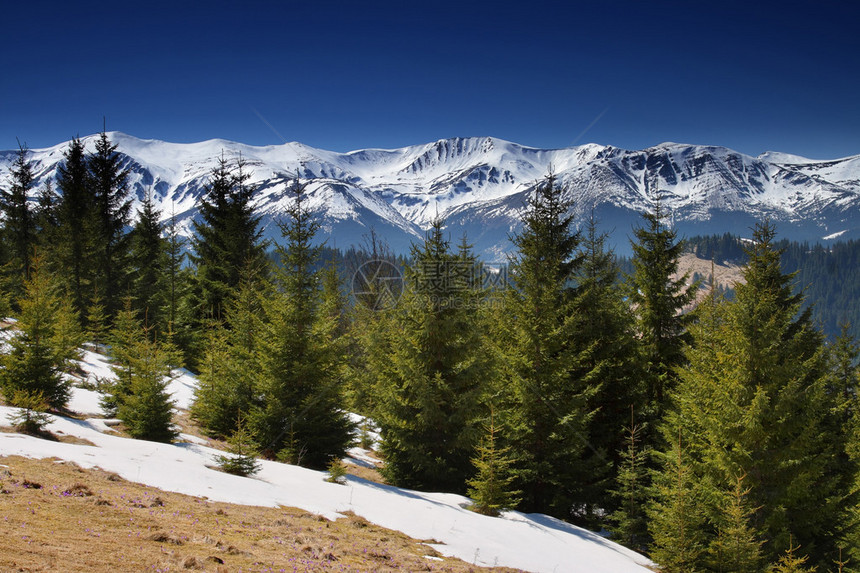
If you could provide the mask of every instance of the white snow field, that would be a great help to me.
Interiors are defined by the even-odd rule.
[[[409,491],[349,476],[344,486],[325,482],[326,473],[264,460],[260,472],[252,477],[238,477],[208,468],[220,451],[204,446],[201,439],[183,435],[179,443],[161,444],[116,436],[104,419],[94,418],[82,421],[53,415],[50,432],[84,438],[95,446],[48,441],[16,433],[0,433],[0,456],[18,455],[33,458],[57,458],[74,462],[85,468],[98,467],[118,474],[128,480],[169,491],[231,503],[272,507],[285,506],[299,508],[332,519],[341,518],[342,512],[351,511],[378,525],[400,531],[414,538],[438,541],[431,545],[442,554],[460,558],[475,565],[512,567],[535,572],[646,573],[655,565],[646,558],[596,534],[544,515],[507,512],[500,518],[485,517],[466,509],[470,499],[458,495]],[[175,371],[171,387],[177,408],[187,408],[193,398],[194,376],[186,371]],[[98,393],[74,388],[70,408],[85,415],[99,414]],[[104,356],[87,351],[80,364],[90,377],[111,375]],[[8,416],[17,409],[0,406],[0,425],[9,426]],[[353,463],[366,462],[358,448],[350,452]]]

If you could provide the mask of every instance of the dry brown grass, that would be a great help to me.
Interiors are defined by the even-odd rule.
[[[376,526],[354,515],[333,522],[297,509],[277,509],[231,505],[172,493],[128,482],[107,471],[82,469],[70,462],[7,457],[0,459],[0,571],[49,571],[88,572],[201,570],[214,572],[259,571],[440,571],[460,572],[486,570],[455,559],[431,560],[426,557],[440,557],[436,551],[400,533]],[[498,568],[493,571],[512,571]]]

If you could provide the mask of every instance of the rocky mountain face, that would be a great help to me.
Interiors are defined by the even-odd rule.
[[[456,138],[392,150],[369,149],[343,153],[320,150],[297,143],[260,147],[220,140],[183,144],[138,139],[115,131],[108,135],[124,158],[132,192],[138,200],[151,192],[165,219],[175,215],[187,233],[196,214],[196,202],[218,157],[243,157],[253,174],[251,182],[257,186],[257,204],[270,238],[279,239],[276,224],[290,199],[287,189],[296,175],[308,185],[311,208],[318,212],[323,225],[320,237],[339,249],[361,244],[372,227],[396,252],[405,252],[436,216],[444,218],[454,243],[465,235],[485,261],[503,261],[511,248],[509,235],[517,231],[526,199],[550,170],[574,201],[574,212],[579,222],[594,215],[620,253],[628,251],[632,227],[658,200],[681,235],[731,232],[746,236],[755,221],[768,217],[776,223],[781,238],[814,241],[860,238],[860,155],[823,162],[771,151],[754,158],[720,147],[666,143],[638,151],[591,144],[563,149],[536,149],[493,138]],[[31,150],[39,187],[55,176],[68,142],[50,148]],[[0,152],[0,187],[7,187],[14,150]],[[94,147],[95,135],[84,138],[88,151]]]

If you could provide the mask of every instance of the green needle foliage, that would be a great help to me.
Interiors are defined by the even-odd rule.
[[[396,308],[391,311],[387,353],[377,353],[379,385],[377,416],[382,438],[381,449],[386,460],[384,475],[395,485],[427,490],[464,492],[467,478],[471,472],[470,460],[478,439],[482,381],[489,373],[479,319],[480,289],[471,281],[477,265],[467,246],[458,253],[452,252],[449,241],[444,238],[443,222],[437,219],[432,225],[423,243],[412,247],[413,264],[407,269],[405,290]]]
[[[593,501],[587,494],[588,484],[599,471],[594,464],[600,457],[591,457],[592,464],[584,462],[589,445],[589,425],[594,411],[589,411],[589,402],[598,388],[587,380],[593,366],[585,357],[585,349],[578,339],[575,291],[570,285],[582,259],[576,256],[581,236],[573,230],[572,203],[565,199],[564,192],[550,175],[537,189],[528,204],[522,232],[513,239],[517,252],[510,264],[512,286],[503,293],[504,308],[499,325],[498,337],[501,360],[501,387],[504,392],[504,435],[511,448],[510,454],[514,461],[515,487],[522,491],[521,510],[528,512],[542,512],[570,520],[574,506],[587,506]]]
[[[838,395],[827,387],[832,377],[820,332],[812,327],[808,311],[800,312],[802,296],[792,293],[792,275],[783,274],[779,267],[780,252],[773,247],[774,229],[768,222],[756,227],[744,271],[745,284],[737,284],[735,302],[714,300],[700,307],[699,323],[691,329],[695,343],[685,351],[689,366],[679,371],[680,381],[674,395],[676,408],[668,413],[662,430],[667,441],[682,432],[688,437],[687,465],[691,481],[699,486],[695,504],[718,529],[702,527],[699,532],[710,555],[721,554],[719,524],[723,524],[723,538],[733,511],[735,535],[763,541],[760,554],[771,563],[790,547],[790,535],[794,535],[811,564],[825,569],[837,557],[839,539],[848,532],[851,508],[857,503],[852,488],[858,468],[846,454],[849,430],[838,422]],[[668,555],[661,540],[669,534],[661,530],[669,500],[665,491],[657,491],[653,532],[662,557]],[[744,503],[745,511],[737,505],[737,476],[744,476]],[[664,461],[660,479],[663,484],[677,470]],[[701,569],[706,562],[704,553],[693,565]],[[747,515],[741,521],[738,511]]]
[[[690,340],[686,329],[691,318],[681,311],[694,300],[697,285],[688,286],[689,278],[687,274],[677,278],[672,277],[677,273],[684,246],[683,242],[677,240],[676,232],[664,223],[665,214],[658,202],[653,212],[643,214],[644,224],[634,229],[635,242],[632,240],[634,273],[627,277],[629,302],[636,312],[637,324],[646,372],[648,404],[652,411],[650,419],[658,419],[667,404],[668,394],[676,384],[676,368],[685,363],[684,346]]]
[[[466,482],[469,486],[468,495],[473,499],[474,503],[471,508],[478,513],[490,516],[498,516],[502,510],[515,508],[519,501],[516,496],[520,493],[512,489],[513,478],[510,467],[513,461],[508,457],[509,447],[499,447],[497,440],[498,429],[491,414],[490,423],[486,427],[486,433],[477,449],[477,454],[472,460],[476,472],[476,476]]]
[[[8,341],[9,351],[0,358],[0,388],[10,405],[17,405],[16,400],[28,400],[27,396],[39,396],[50,409],[62,409],[69,399],[69,386],[62,376],[63,371],[69,369],[72,360],[76,358],[79,335],[75,327],[76,317],[69,304],[64,304],[55,281],[48,273],[41,270],[41,260],[36,258],[30,272],[30,278],[24,281],[24,295],[17,303],[21,309],[16,327]]]
[[[616,476],[616,487],[610,492],[616,499],[617,509],[611,514],[610,519],[613,523],[612,532],[613,538],[630,548],[639,551],[644,551],[649,540],[646,507],[648,496],[647,463],[651,452],[642,440],[643,426],[635,423],[632,406],[630,426],[625,428],[626,446],[621,456],[620,466]]]
[[[216,456],[216,461],[222,471],[241,476],[250,476],[258,472],[260,468],[260,464],[257,459],[258,453],[253,434],[248,429],[242,417],[238,416],[234,423],[236,428],[228,440],[228,456]]]
[[[338,338],[339,319],[324,312],[320,275],[315,266],[319,260],[319,248],[313,245],[313,238],[320,225],[306,206],[305,188],[296,180],[292,188],[294,201],[287,211],[288,220],[280,225],[286,244],[277,248],[281,263],[275,275],[276,288],[264,301],[263,308],[266,325],[259,352],[260,383],[258,394],[261,403],[253,412],[251,423],[264,453],[288,462],[323,470],[332,459],[342,457],[352,440],[352,424],[342,409],[343,365],[345,361]]]

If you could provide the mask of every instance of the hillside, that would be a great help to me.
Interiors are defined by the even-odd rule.
[[[176,444],[161,444],[130,439],[117,433],[114,422],[99,418],[98,393],[76,387],[69,408],[79,414],[77,418],[55,416],[48,430],[63,439],[57,441],[0,431],[0,463],[8,467],[3,483],[17,505],[18,521],[0,525],[22,539],[12,560],[62,554],[72,540],[100,534],[111,520],[120,519],[115,508],[121,507],[122,520],[129,519],[128,536],[164,534],[164,539],[141,545],[164,549],[160,563],[176,567],[180,561],[205,566],[208,555],[226,560],[216,543],[235,546],[240,554],[273,556],[271,542],[262,539],[277,526],[275,515],[260,508],[292,508],[320,517],[308,520],[308,533],[302,532],[302,546],[309,545],[307,570],[383,570],[378,563],[357,559],[355,547],[381,547],[377,561],[394,569],[414,570],[411,564],[428,560],[427,570],[458,571],[463,566],[446,560],[437,569],[435,559],[425,559],[413,541],[384,533],[380,528],[392,529],[428,545],[425,555],[455,557],[479,566],[506,566],[529,571],[646,572],[649,560],[596,534],[543,515],[506,512],[500,519],[483,516],[466,509],[470,500],[458,495],[409,491],[350,476],[345,485],[326,483],[326,473],[264,460],[261,471],[253,478],[241,478],[212,469],[214,456],[221,452],[209,442],[184,432]],[[93,494],[94,500],[70,500],[85,511],[74,524],[64,523],[71,539],[48,541],[44,531],[33,531],[37,518],[19,518],[24,501],[34,502],[32,516],[44,512],[57,521],[63,521],[52,497],[78,481]],[[196,379],[187,372],[176,371],[171,387],[179,412],[189,407]],[[73,480],[76,470],[66,466],[54,477],[46,476],[43,468],[10,456],[71,462],[86,470],[98,468],[96,474],[85,472]],[[104,356],[88,351],[80,364],[88,379],[110,375]],[[192,497],[162,496],[163,506],[148,508],[148,513],[126,505],[126,499],[145,499],[148,505],[161,494],[151,488]],[[334,548],[322,547],[317,530],[328,529],[324,520],[336,520]],[[36,496],[20,484],[39,474],[44,491]],[[105,472],[146,488],[120,482],[119,490],[104,482]],[[351,521],[373,523],[355,539],[350,533]],[[8,426],[7,416],[15,410],[0,405],[0,426]],[[274,567],[283,567],[292,554],[285,551],[282,560],[275,558]],[[272,564],[253,563],[249,570],[264,570]],[[234,518],[218,522],[218,508]],[[112,505],[103,507],[96,503],[100,496]],[[338,557],[334,560],[324,558],[327,551]],[[226,508],[225,503],[247,506]],[[294,516],[297,510],[284,510]]]

